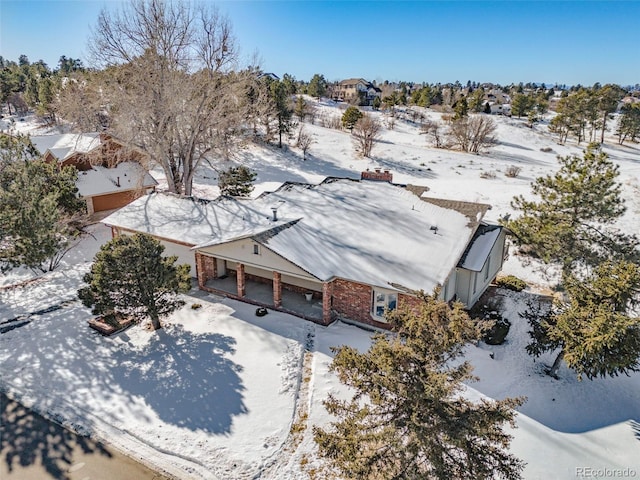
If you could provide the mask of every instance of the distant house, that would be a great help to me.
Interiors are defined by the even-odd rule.
[[[631,95],[628,95],[619,101],[617,108],[618,111],[624,107],[626,105],[632,105],[638,103],[640,103],[640,97],[635,97]]]
[[[274,73],[268,72],[266,72],[259,75],[258,74],[258,78],[268,78],[272,80],[276,81],[280,80],[279,76]]]
[[[503,104],[499,103],[489,102],[489,105],[491,110],[491,114],[498,114],[510,116],[511,114],[511,105],[509,104]]]
[[[318,185],[287,183],[277,190],[254,199],[219,198],[211,201],[154,192],[141,198],[104,219],[115,235],[142,232],[153,235],[164,243],[169,253],[190,264],[200,289],[290,313],[326,325],[336,318],[385,328],[384,312],[400,307],[416,305],[418,289],[430,292],[438,285],[442,286],[441,297],[447,301],[457,298],[469,306],[474,304],[502,267],[505,238],[504,228],[482,221],[489,205],[421,197],[425,187],[413,188],[392,184],[390,171],[363,172],[364,180],[330,178]]]
[[[366,80],[359,78],[353,78],[340,81],[336,86],[333,92],[334,100],[347,102],[351,103],[357,101],[362,101],[362,104],[367,105],[372,104],[373,100],[381,95],[381,90]]]
[[[61,167],[69,165],[75,166],[79,172],[77,181],[78,193],[86,202],[89,213],[111,210],[122,207],[149,190],[153,190],[157,183],[141,165],[142,154],[135,149],[131,149],[113,137],[102,133],[85,133],[83,134],[64,134],[32,136],[31,140],[45,161],[55,163]]]

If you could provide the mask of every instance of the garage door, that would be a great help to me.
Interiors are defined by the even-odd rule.
[[[132,202],[137,196],[135,191],[127,191],[125,192],[120,192],[112,194],[100,195],[92,197],[94,212],[109,210],[120,208]]]

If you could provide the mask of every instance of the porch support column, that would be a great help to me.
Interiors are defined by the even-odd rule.
[[[279,308],[282,306],[282,292],[281,273],[273,271],[273,301],[274,307]]]
[[[245,271],[245,265],[238,262],[236,271],[237,287],[237,293],[238,297],[244,297],[246,292]]]
[[[323,323],[326,325],[330,324],[332,319],[331,307],[332,299],[333,288],[333,284],[324,281],[322,289],[322,299],[323,319]]]
[[[216,258],[203,254],[198,251],[195,252],[196,266],[196,273],[199,287],[202,289],[205,285],[208,280],[217,278],[216,263]]]
[[[211,266],[212,279],[217,279],[218,277],[218,259],[214,257],[208,257],[210,258]]]

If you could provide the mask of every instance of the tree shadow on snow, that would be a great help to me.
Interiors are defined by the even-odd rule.
[[[235,352],[235,339],[216,333],[196,334],[187,331],[181,326],[172,326],[168,332],[164,329],[153,333],[148,343],[139,350],[122,349],[118,351],[115,360],[117,365],[112,372],[115,383],[133,395],[142,397],[163,421],[180,427],[220,434],[230,434],[233,416],[249,413],[243,400],[244,387],[239,375],[243,368],[225,356]]]
[[[0,393],[0,452],[3,457],[9,472],[15,471],[18,466],[25,467],[32,465],[41,465],[50,478],[65,480],[71,478],[66,474],[73,463],[73,451],[81,451],[85,454],[92,454],[101,455],[111,458],[112,454],[101,444],[89,438],[77,435],[55,423],[46,420],[38,414]]]
[[[490,288],[478,303],[497,311],[512,323],[504,345],[491,345],[481,342],[469,351],[475,372],[480,381],[471,383],[470,387],[491,398],[524,396],[528,399],[517,411],[555,431],[567,433],[583,433],[630,421],[637,423],[640,418],[640,405],[637,400],[640,392],[640,383],[636,373],[611,377],[579,380],[576,373],[563,363],[558,372],[558,378],[549,377],[546,373],[558,352],[547,353],[536,359],[526,354],[526,347],[530,340],[528,322],[518,314],[528,309],[530,302],[549,303],[550,297],[525,291],[517,293],[501,289]]]

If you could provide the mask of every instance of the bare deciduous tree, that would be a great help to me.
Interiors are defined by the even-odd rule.
[[[494,144],[496,140],[493,135],[496,129],[496,125],[494,121],[488,117],[483,115],[474,115],[462,118],[451,122],[449,133],[454,142],[461,150],[466,152],[477,153],[483,148],[488,147]]]
[[[447,136],[445,131],[446,129],[444,125],[440,122],[427,119],[422,123],[421,128],[421,134],[425,134],[432,140],[433,144],[437,148],[448,148]]]
[[[94,112],[105,110],[109,118],[108,131],[139,148],[163,168],[170,191],[190,195],[195,171],[204,160],[216,155],[227,157],[241,125],[243,100],[246,90],[242,85],[243,73],[233,72],[237,55],[229,21],[204,3],[196,6],[181,2],[165,2],[161,0],[133,0],[119,12],[101,12],[89,47],[96,66],[104,68],[92,81],[100,80],[98,98],[92,98]]]
[[[297,147],[300,148],[303,154],[303,160],[306,160],[306,155],[310,147],[315,141],[312,135],[307,133],[301,125],[298,134],[296,144]]]
[[[374,144],[380,139],[382,128],[382,126],[378,120],[367,114],[365,114],[355,125],[352,134],[357,150],[363,157],[369,157]]]

